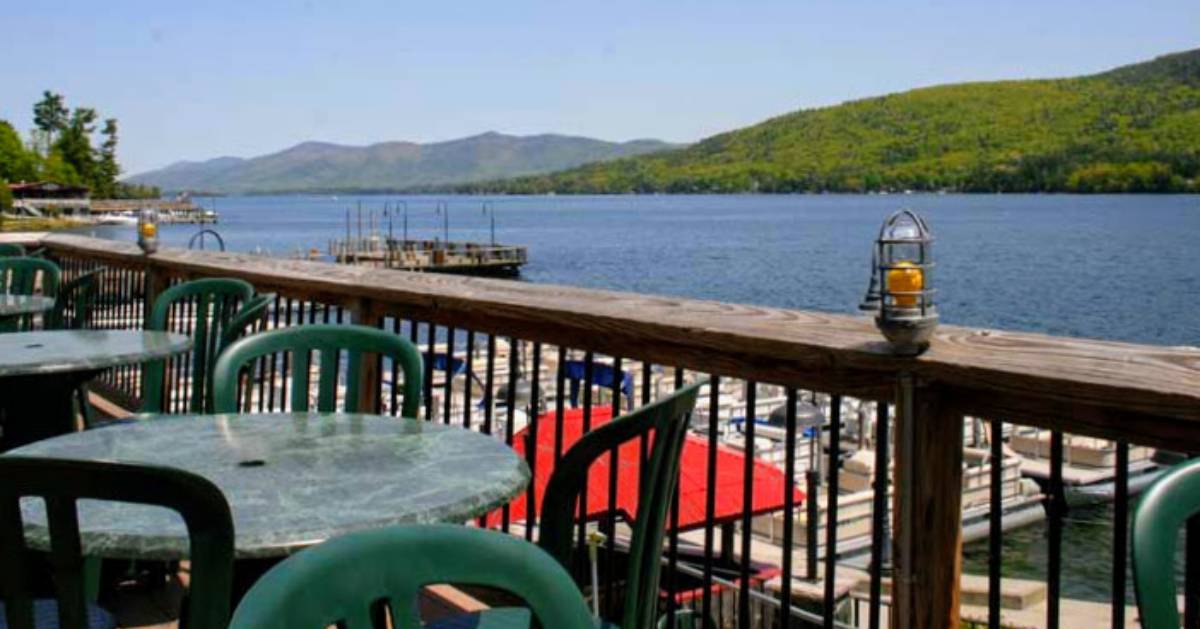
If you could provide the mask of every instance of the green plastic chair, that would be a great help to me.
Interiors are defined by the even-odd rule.
[[[98,294],[98,277],[104,268],[100,268],[81,274],[62,286],[56,298],[55,306],[47,315],[45,327],[52,330],[74,330],[87,328]]]
[[[564,454],[548,481],[543,500],[538,544],[565,566],[571,566],[578,498],[586,490],[588,471],[593,463],[625,443],[653,433],[653,444],[645,470],[645,479],[634,524],[624,591],[628,592],[620,625],[621,629],[642,629],[655,626],[658,614],[659,582],[666,518],[678,479],[680,459],[689,421],[700,389],[706,382],[697,382],[600,427],[584,436]]]
[[[22,245],[13,243],[0,243],[0,257],[26,257],[26,250]]]
[[[575,568],[574,544],[578,498],[586,488],[589,470],[594,462],[625,443],[653,433],[653,445],[644,469],[645,477],[634,523],[624,590],[627,594],[622,618],[618,626],[622,629],[644,629],[657,626],[658,621],[659,582],[666,518],[678,479],[680,459],[689,421],[702,381],[688,386],[589,432],[573,445],[556,465],[546,487],[542,503],[538,545],[568,569]],[[509,619],[515,619],[507,608],[479,613],[481,626],[513,626]],[[681,619],[677,619],[677,626],[687,626]]]
[[[20,257],[5,257],[0,259],[0,294],[19,295],[30,295],[34,294],[40,279],[41,294],[52,298],[57,295],[61,277],[61,271],[59,266],[48,260],[40,258]]]
[[[391,626],[401,629],[421,628],[417,599],[424,586],[447,583],[488,587],[505,591],[522,598],[542,627],[557,629],[593,629],[585,601],[569,575],[551,556],[519,538],[488,530],[451,525],[407,525],[359,532],[340,537],[303,551],[273,568],[250,589],[235,612],[229,629],[321,629],[333,625],[346,629],[383,628],[385,611],[390,612]]]
[[[57,296],[61,279],[61,270],[55,263],[44,259],[27,257],[0,257],[0,295],[33,295],[40,286],[42,296],[53,298]],[[7,317],[0,321],[0,332],[27,331],[33,328],[33,314],[14,317]]]
[[[184,412],[208,412],[212,410],[204,403],[211,398],[211,378],[223,334],[244,303],[248,302],[254,294],[253,286],[242,280],[234,278],[211,278],[185,282],[166,289],[155,301],[146,322],[146,330],[170,331],[170,317],[173,305],[177,315],[190,315],[190,326],[193,343],[190,358],[191,389],[184,406]],[[158,360],[147,363],[143,368],[142,413],[166,413],[164,384],[166,380],[167,360]]]
[[[246,337],[232,344],[219,357],[214,371],[215,413],[238,412],[239,380],[244,368],[262,357],[286,354],[291,356],[290,408],[294,411],[309,411],[309,400],[311,355],[314,350],[320,352],[317,412],[332,412],[336,411],[339,359],[343,350],[347,353],[344,404],[345,412],[371,412],[372,408],[360,409],[359,396],[364,353],[386,356],[397,363],[404,376],[402,417],[416,417],[421,402],[422,360],[419,350],[407,339],[387,331],[360,325],[339,325],[313,324],[277,329]]]
[[[217,629],[227,626],[231,596],[234,531],[229,507],[221,491],[207,479],[178,469],[118,463],[15,456],[0,457],[0,552],[4,563],[0,575],[0,597],[9,629],[34,629],[36,614],[54,613],[58,625],[66,628],[110,626],[111,617],[103,610],[86,603],[84,566],[76,507],[79,500],[100,500],[156,505],[179,512],[188,530],[190,542],[190,586],[183,620],[190,629]],[[57,600],[33,600],[25,564],[28,553],[19,503],[22,497],[40,497],[45,501],[51,538],[50,562]],[[37,627],[55,626],[52,619],[39,620]]]
[[[1150,629],[1181,627],[1177,604],[1175,556],[1179,530],[1190,517],[1200,512],[1200,458],[1172,467],[1143,492],[1135,511],[1133,526],[1132,553],[1135,590],[1142,626]]]
[[[234,342],[247,335],[258,332],[261,325],[265,320],[269,306],[274,302],[276,297],[275,292],[255,295],[245,302],[235,315],[231,318],[227,326],[222,331],[218,345],[219,349],[217,356]]]

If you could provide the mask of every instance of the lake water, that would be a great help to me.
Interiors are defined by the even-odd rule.
[[[931,195],[897,196],[807,195],[775,196],[460,197],[228,197],[215,200],[222,222],[216,227],[233,251],[265,250],[280,256],[327,246],[328,239],[345,235],[347,210],[357,231],[357,207],[378,213],[386,202],[406,202],[410,237],[443,237],[443,217],[435,212],[438,202],[448,202],[450,239],[488,241],[490,218],[480,210],[485,200],[493,203],[498,243],[528,245],[530,258],[523,280],[839,312],[853,312],[867,284],[872,243],[882,220],[892,211],[908,206],[926,215],[934,234],[941,316],[948,323],[1167,345],[1200,345],[1200,244],[1200,196]],[[1105,601],[1109,591],[1111,507],[1073,510],[1064,535],[1064,595]],[[1044,528],[1040,524],[1005,535],[1005,576],[1044,577]],[[191,225],[164,226],[164,241],[182,246],[198,228]],[[967,546],[967,570],[986,571],[986,543]],[[133,240],[132,227],[100,227],[96,234]],[[404,231],[399,214],[391,226],[397,238]]]

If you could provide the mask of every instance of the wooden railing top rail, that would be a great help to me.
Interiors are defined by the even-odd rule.
[[[1183,449],[1190,445],[1200,450],[1200,348],[1153,346],[941,325],[929,352],[912,359],[892,357],[870,320],[853,316],[490,279],[416,273],[238,254],[165,248],[147,257],[132,243],[53,234],[42,241],[52,253],[92,259],[119,266],[138,266],[170,276],[238,276],[261,288],[296,297],[349,306],[370,316],[396,315],[484,332],[508,335],[709,372],[806,388],[888,398],[898,373],[910,372],[926,385],[938,387],[967,413]]]

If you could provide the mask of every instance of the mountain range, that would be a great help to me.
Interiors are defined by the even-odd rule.
[[[1200,192],[1200,48],[1088,76],[1062,79],[997,81],[943,85],[789,113],[746,128],[720,134],[676,150],[588,165],[557,173],[456,186],[453,190],[464,193],[686,193],[938,190],[987,192]]]
[[[385,191],[436,191],[466,193],[694,193],[931,190],[982,192],[1200,192],[1200,48],[1083,77],[948,84],[797,111],[683,146],[648,140],[619,143],[557,135],[519,137],[492,133],[433,144],[393,142],[357,147],[307,142],[277,153],[249,159],[221,158],[204,162],[183,162],[126,180],[168,189],[224,192]]]
[[[125,178],[127,183],[157,186],[166,191],[200,191],[226,193],[377,191],[408,190],[474,181],[557,171],[588,163],[675,148],[679,146],[655,140],[640,140],[618,143],[588,138],[549,134],[529,136],[515,136],[490,132],[465,138],[438,143],[386,142],[359,147],[320,142],[305,142],[279,152],[252,158],[221,157],[204,161],[181,161],[163,168]]]

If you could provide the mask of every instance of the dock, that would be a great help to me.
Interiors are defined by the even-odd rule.
[[[434,240],[408,240],[373,236],[369,237],[330,240],[327,253],[338,263],[370,266],[397,270],[511,277],[519,276],[520,269],[528,260],[527,248],[523,246]]]

